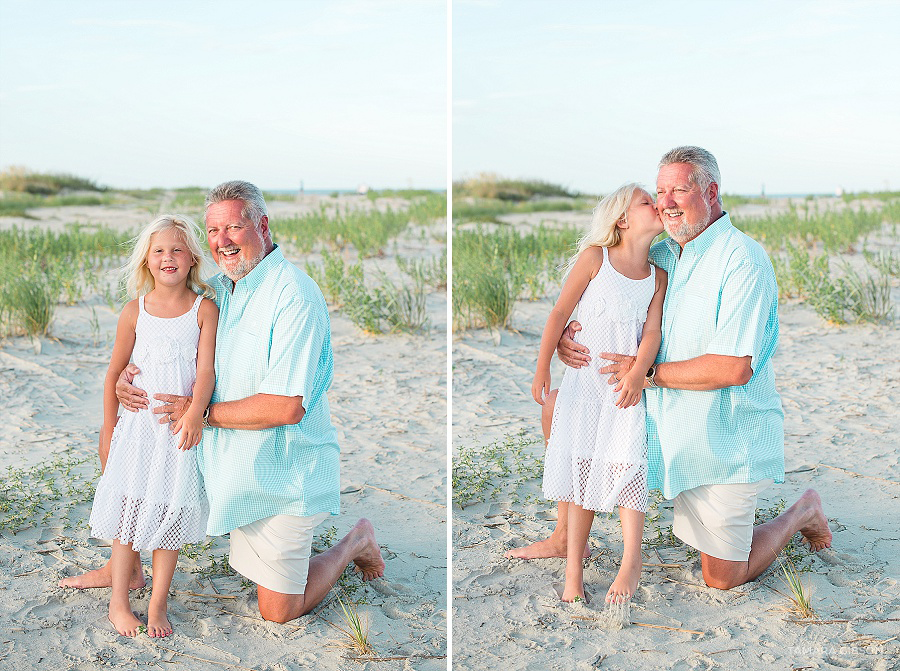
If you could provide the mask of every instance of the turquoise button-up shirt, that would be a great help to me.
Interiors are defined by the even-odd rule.
[[[709,484],[754,482],[767,478],[783,483],[784,475],[783,409],[776,388],[771,360],[778,343],[777,286],[772,263],[759,243],[733,227],[727,212],[682,249],[673,239],[666,239],[651,247],[651,260],[668,273],[668,286],[664,304],[661,345],[656,362],[677,362],[708,354],[741,357],[751,355],[752,379],[745,385],[707,391],[696,391],[662,388],[645,391],[648,436],[649,488],[658,488],[670,500],[682,491]]]
[[[285,259],[277,245],[250,273],[235,284],[222,273],[211,279],[220,313],[217,333],[215,359],[216,384],[211,403],[238,400],[257,394],[301,396],[305,414],[298,424],[260,430],[206,429],[197,455],[210,505],[208,533],[217,536],[271,515],[282,514],[309,516],[322,512],[339,513],[339,448],[326,394],[333,378],[333,368],[329,314],[321,291],[310,277]]]

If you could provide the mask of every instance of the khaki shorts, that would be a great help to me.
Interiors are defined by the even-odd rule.
[[[722,484],[706,485],[681,492],[674,500],[674,512],[673,533],[685,543],[710,556],[728,561],[746,561],[750,553],[758,494],[774,483],[772,478],[753,483]]]
[[[230,531],[230,549],[229,562],[232,568],[250,580],[267,589],[285,594],[304,594],[307,581],[314,529],[331,515],[327,512],[307,517],[288,515],[274,515]]]

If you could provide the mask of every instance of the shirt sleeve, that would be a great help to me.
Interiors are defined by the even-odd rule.
[[[312,391],[323,347],[327,327],[323,325],[319,309],[313,302],[293,296],[278,312],[272,328],[269,362],[266,374],[259,387],[259,393],[294,397],[303,396],[305,408]]]
[[[760,358],[767,324],[776,295],[775,285],[763,268],[756,264],[744,261],[729,273],[722,287],[715,334],[707,346],[706,353],[738,357],[751,356],[754,362]]]

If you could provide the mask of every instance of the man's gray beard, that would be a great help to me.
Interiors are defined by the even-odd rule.
[[[230,270],[226,268],[222,261],[217,260],[217,264],[224,274],[235,283],[250,273],[262,260],[266,256],[266,252],[263,237],[260,233],[259,237],[262,244],[259,252],[256,257],[249,259],[241,259],[235,267]],[[221,253],[216,257],[221,260]]]
[[[711,206],[708,201],[704,201],[705,207],[705,214],[701,221],[695,223],[687,222],[677,224],[678,228],[674,228],[670,229],[671,223],[665,221],[665,228],[668,235],[678,243],[683,244],[695,238],[709,226],[711,215]]]

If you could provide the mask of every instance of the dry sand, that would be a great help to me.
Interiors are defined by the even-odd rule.
[[[432,327],[428,335],[364,335],[339,312],[331,312],[336,373],[329,397],[341,447],[341,515],[323,523],[322,530],[334,525],[339,539],[360,516],[372,520],[386,563],[385,575],[355,592],[353,599],[365,598],[358,611],[368,620],[376,655],[389,661],[354,662],[339,644],[345,637],[331,625],[344,625],[334,591],[313,614],[283,625],[263,621],[258,615],[255,592],[232,576],[199,577],[190,570],[207,566],[209,560],[180,558],[169,606],[175,636],[160,640],[142,635],[133,640],[118,636],[106,620],[108,590],[66,591],[55,586],[60,577],[100,566],[109,556],[108,542],[91,539],[83,526],[90,504],[77,505],[70,514],[77,527],[65,529],[54,511],[50,521],[14,534],[0,531],[0,669],[172,668],[205,670],[243,668],[283,671],[312,667],[323,669],[443,669],[446,665],[446,402],[446,293],[434,292],[427,301]],[[88,472],[94,469],[103,384],[117,317],[98,296],[81,305],[59,308],[50,337],[39,340],[39,353],[30,339],[18,337],[0,341],[0,412],[8,429],[0,435],[0,466],[28,467],[62,454],[91,457]],[[95,208],[60,208],[46,213],[44,225],[59,225],[76,220],[129,227],[147,222],[156,212],[99,207]],[[398,241],[403,256],[439,254],[443,244],[414,232]],[[149,586],[131,594],[135,611],[145,614],[151,590],[149,558],[143,557]],[[316,196],[299,205],[272,203],[275,216],[318,205]],[[210,551],[217,558],[227,551],[227,542],[219,538]],[[365,265],[394,266],[390,255]],[[302,268],[305,259],[286,251],[289,258]],[[349,198],[344,201],[369,207],[367,199]],[[92,313],[97,315],[99,330],[91,328]]]
[[[553,502],[514,503],[508,495],[453,511],[453,656],[456,669],[800,669],[900,669],[900,450],[897,439],[900,397],[900,332],[895,325],[828,326],[806,306],[789,300],[780,309],[781,339],[774,365],[786,415],[786,479],[762,493],[759,504],[764,510],[784,499],[789,506],[810,486],[820,491],[834,536],[833,547],[804,562],[811,568],[802,578],[810,588],[818,621],[797,624],[784,595],[788,591],[779,573],[771,570],[754,582],[726,592],[704,586],[698,559],[689,556],[684,546],[654,544],[658,527],[665,538],[671,525],[671,503],[662,502],[660,523],[645,530],[645,561],[646,565],[630,616],[634,622],[662,627],[632,626],[612,633],[602,628],[603,598],[621,559],[621,536],[617,518],[597,517],[590,538],[591,553],[584,576],[591,604],[562,603],[551,586],[564,578],[565,559],[523,561],[504,559],[504,551],[547,537],[556,518]],[[479,329],[454,339],[454,392],[452,437],[455,451],[464,445],[483,445],[521,430],[540,436],[539,409],[529,393],[541,332],[553,300],[517,303],[512,330],[494,334]],[[900,242],[887,232],[878,244],[900,254]],[[540,481],[528,481],[519,493],[540,497]],[[562,380],[562,365],[554,360],[554,387]],[[894,309],[900,312],[900,289],[894,280]],[[528,449],[541,454],[542,443]]]

